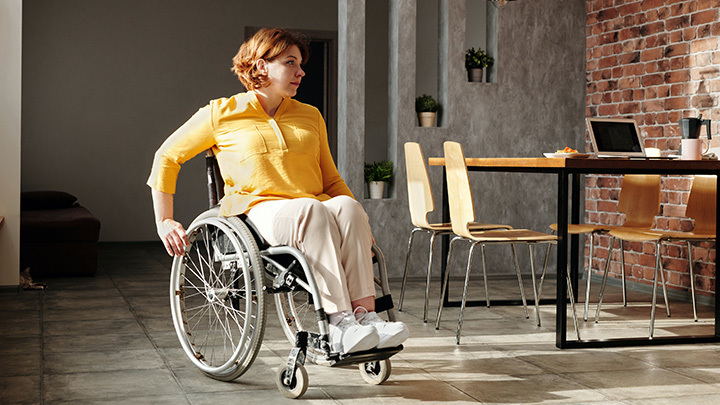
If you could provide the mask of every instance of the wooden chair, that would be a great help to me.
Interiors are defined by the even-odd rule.
[[[486,279],[484,246],[490,244],[511,244],[515,260],[516,271],[525,312],[527,319],[527,308],[515,245],[520,244],[525,244],[529,245],[531,270],[537,322],[540,326],[539,301],[535,279],[534,244],[554,244],[558,241],[556,236],[525,229],[508,229],[502,230],[476,231],[471,230],[469,226],[475,219],[475,214],[471,188],[463,150],[461,145],[456,142],[444,142],[446,170],[451,221],[453,232],[458,235],[451,242],[448,254],[448,266],[454,243],[461,240],[471,243],[466,272],[456,338],[456,344],[460,342],[463,314],[466,302],[468,285],[473,253],[476,246],[480,245],[483,264],[483,275]],[[449,265],[443,281],[441,297],[435,329],[439,328],[443,306],[443,299],[447,290],[449,270]],[[578,330],[571,284],[568,276],[567,280],[576,332],[577,334]]]
[[[650,328],[649,333],[650,338],[653,338],[657,292],[657,277],[659,271],[663,283],[664,295],[668,316],[670,315],[667,298],[664,275],[660,258],[660,253],[662,242],[686,241],[688,250],[688,258],[694,321],[698,320],[697,316],[694,283],[694,277],[692,253],[692,242],[716,241],[716,189],[717,181],[715,176],[703,176],[697,175],[694,179],[686,209],[686,216],[694,219],[695,225],[692,231],[686,232],[643,231],[619,229],[610,231],[609,235],[623,240],[644,242],[649,241],[654,241],[656,245],[656,263],[653,284],[653,291]],[[600,302],[597,307],[599,312]]]
[[[619,226],[600,224],[568,224],[568,234],[589,234],[589,257],[587,269],[584,311],[583,316],[584,321],[587,321],[589,306],[591,273],[594,254],[594,235],[605,234],[614,229],[635,230],[650,230],[654,223],[655,216],[659,213],[660,207],[661,175],[625,175],[618,200],[618,211],[625,214],[625,221],[623,225]],[[625,267],[623,258],[621,266],[622,279],[621,277],[623,305],[627,305],[625,278]],[[551,224],[550,228],[557,232],[557,224]],[[621,239],[621,251],[624,256],[624,247]],[[611,240],[611,250],[615,240]],[[541,280],[541,290],[543,280]]]
[[[412,250],[412,245],[416,232],[425,232],[430,234],[430,243],[428,265],[426,273],[426,279],[425,298],[423,312],[423,321],[427,323],[429,289],[433,259],[434,244],[437,236],[453,234],[451,223],[430,223],[428,219],[429,214],[434,211],[434,201],[426,165],[420,145],[414,142],[408,142],[404,144],[407,180],[409,209],[412,223],[415,227],[411,232],[409,239],[398,310],[402,312],[402,308],[409,266],[409,261]],[[512,229],[507,225],[503,225],[476,223],[471,223],[471,229],[476,230],[505,229]]]
[[[632,241],[612,235],[613,230],[618,235],[625,233],[643,232],[650,231],[654,223],[654,218],[660,211],[661,175],[625,175],[618,203],[618,211],[626,214],[625,223],[621,226],[608,226],[606,233],[610,233],[611,237],[609,245],[610,246],[603,276],[603,280],[596,310],[595,319],[596,324],[599,318],[599,314],[613,250],[616,238],[620,240],[621,258],[621,274],[623,306],[627,306],[625,275],[624,241]],[[670,317],[670,310],[667,298],[665,298],[667,312]],[[663,276],[663,289],[666,290],[665,284]]]

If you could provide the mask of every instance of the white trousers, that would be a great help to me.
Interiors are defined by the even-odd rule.
[[[307,198],[263,202],[252,208],[247,215],[256,226],[263,237],[272,245],[285,245],[295,247],[303,253],[312,268],[326,314],[352,310],[351,302],[363,298],[375,295],[371,249],[372,243],[372,236],[367,215],[360,203],[348,196],[339,196],[323,202]]]

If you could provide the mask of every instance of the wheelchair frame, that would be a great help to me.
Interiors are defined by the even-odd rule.
[[[270,246],[246,217],[219,217],[218,201],[223,197],[223,183],[215,156],[209,149],[205,155],[210,209],[199,215],[187,229],[190,242],[184,255],[173,260],[170,288],[172,317],[180,343],[191,362],[207,375],[218,380],[231,381],[245,373],[255,360],[262,342],[266,319],[266,294],[274,295],[277,310],[283,331],[293,346],[286,362],[280,365],[276,374],[276,384],[283,395],[290,398],[299,398],[308,388],[308,378],[304,365],[306,360],[335,367],[358,363],[363,379],[372,384],[381,384],[391,373],[390,357],[402,350],[402,346],[348,354],[333,352],[329,340],[329,325],[310,266],[300,251],[290,246]],[[384,255],[377,246],[372,246],[377,274],[374,278],[383,295],[376,298],[376,312],[386,312],[388,320],[395,321],[395,315],[387,278]]]

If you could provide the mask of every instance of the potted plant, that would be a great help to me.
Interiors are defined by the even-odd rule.
[[[475,48],[471,48],[465,51],[465,66],[467,70],[468,77],[468,81],[473,82],[481,82],[483,70],[484,68],[493,66],[494,62],[494,58],[481,49],[475,50]]]
[[[393,177],[394,166],[392,161],[384,160],[378,162],[374,162],[371,164],[365,164],[364,169],[364,177],[369,186],[370,199],[381,199],[383,195],[384,184],[391,181]]]
[[[431,96],[424,93],[422,96],[416,98],[415,103],[415,109],[418,114],[419,121],[421,127],[435,127],[436,113],[441,109],[440,103]]]

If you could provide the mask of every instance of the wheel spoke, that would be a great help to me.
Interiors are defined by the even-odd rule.
[[[223,331],[224,331],[223,337],[227,337],[232,335],[226,324],[223,320],[222,318],[222,314],[218,311],[218,306],[222,307],[222,305],[213,304],[212,307],[214,314],[216,315],[215,320],[217,321],[216,324],[221,326]],[[223,312],[226,316],[227,311]]]

